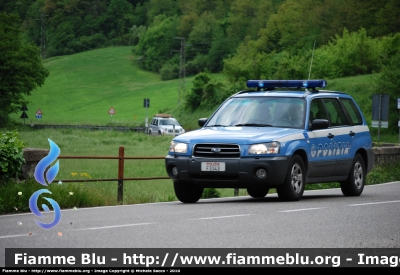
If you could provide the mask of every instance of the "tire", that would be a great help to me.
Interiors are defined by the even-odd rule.
[[[306,172],[304,164],[302,158],[298,155],[294,155],[291,160],[287,172],[286,177],[282,185],[277,188],[278,197],[284,201],[296,201],[300,200],[304,192],[306,180]]]
[[[366,174],[365,165],[364,161],[360,154],[357,153],[354,158],[352,165],[352,167],[349,173],[347,180],[343,182],[340,182],[341,189],[344,196],[360,196],[363,191],[365,183]]]
[[[201,197],[203,193],[204,188],[201,187],[188,182],[174,181],[174,188],[175,194],[179,201],[180,201],[184,203],[196,203]]]
[[[263,198],[268,194],[269,190],[269,188],[247,188],[247,191],[250,196],[254,198]]]
[[[149,135],[153,134],[152,133],[150,129],[149,129],[147,133]]]

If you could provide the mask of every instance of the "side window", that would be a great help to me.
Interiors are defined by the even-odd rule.
[[[328,116],[324,107],[324,105],[322,99],[318,99],[318,98],[312,100],[310,108],[310,118],[311,120],[316,119],[328,119]]]
[[[154,118],[153,125],[157,126],[157,121],[159,120],[155,119]]]
[[[351,99],[343,98],[341,101],[346,110],[350,117],[354,125],[362,125],[363,121],[362,122],[362,117],[358,109],[355,104]]]
[[[328,99],[324,99],[325,105],[327,109],[331,124],[332,127],[339,126],[349,125],[348,123],[345,115],[338,100],[335,98],[326,98]]]

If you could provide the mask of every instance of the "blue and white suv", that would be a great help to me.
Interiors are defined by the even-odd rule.
[[[166,170],[174,185],[175,194],[180,201],[186,203],[195,203],[201,198],[204,188],[245,188],[251,197],[261,198],[266,196],[270,188],[276,188],[279,198],[285,201],[296,201],[301,199],[306,184],[339,182],[344,196],[359,196],[363,191],[366,176],[374,164],[374,154],[372,150],[372,140],[365,118],[355,100],[349,95],[343,92],[323,90],[328,83],[324,80],[249,80],[246,87],[254,89],[238,92],[225,100],[209,118],[201,118],[198,122],[201,128],[175,137],[170,144],[169,152],[165,159]]]

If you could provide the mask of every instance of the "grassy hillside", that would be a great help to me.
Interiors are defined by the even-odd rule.
[[[29,96],[27,125],[31,120],[36,124],[74,124],[97,125],[125,125],[130,126],[144,124],[147,112],[148,117],[152,117],[155,113],[169,111],[177,106],[179,81],[161,81],[159,75],[138,69],[131,54],[131,47],[109,47],[111,48],[98,49],[77,54],[50,58],[44,61],[44,66],[49,69],[50,73],[43,86]],[[150,109],[143,108],[143,98],[150,98]],[[43,114],[41,120],[35,119],[35,114],[39,107]],[[11,115],[15,120],[24,122],[19,113]],[[112,106],[116,113],[111,117],[108,112]],[[192,78],[186,78],[186,82],[189,86]]]
[[[88,51],[77,54],[50,58],[44,61],[44,65],[51,72],[44,85],[27,98],[30,102],[27,113],[29,117],[25,123],[46,124],[106,125],[122,125],[127,126],[144,125],[146,116],[150,119],[154,114],[162,112],[172,113],[187,130],[198,129],[197,118],[210,116],[213,110],[198,110],[192,113],[178,107],[178,99],[179,79],[168,81],[161,81],[160,76],[154,73],[141,70],[137,66],[131,52],[132,47],[125,47],[112,47]],[[352,77],[328,80],[327,89],[345,91],[354,97],[360,106],[368,122],[375,141],[377,140],[377,128],[371,128],[372,113],[373,75],[363,75]],[[381,141],[392,142],[398,142],[398,136],[385,136],[385,129],[380,129]],[[190,91],[194,76],[185,78],[186,91]],[[143,108],[143,98],[150,98],[150,109]],[[24,120],[20,118],[21,113],[10,115],[14,120],[24,123]],[[41,120],[35,119],[35,113],[40,108],[43,114]],[[116,113],[111,117],[108,112],[112,106]],[[214,76],[221,81],[221,74]]]

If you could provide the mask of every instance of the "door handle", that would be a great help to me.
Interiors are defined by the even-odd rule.
[[[350,131],[349,135],[352,136],[356,135],[355,134],[355,132],[351,131]]]
[[[334,135],[330,133],[329,133],[327,137],[331,139],[335,136]]]

